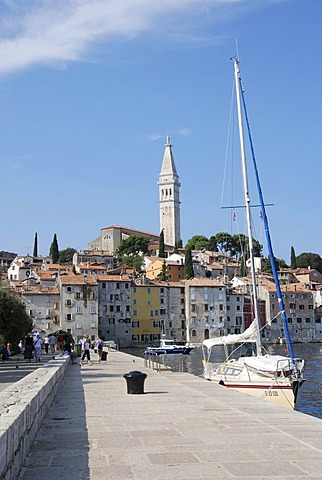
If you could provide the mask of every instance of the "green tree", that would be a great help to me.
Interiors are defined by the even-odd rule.
[[[53,264],[57,264],[59,259],[59,251],[57,237],[55,232],[53,239],[53,241],[50,247],[50,251],[49,254],[52,260]]]
[[[179,252],[179,248],[180,249],[183,247],[182,240],[178,240],[180,241],[176,241],[175,244],[174,249],[174,253],[178,253]]]
[[[191,248],[187,248],[189,249],[186,249],[185,258],[185,278],[188,279],[194,278],[193,264],[192,259]]]
[[[2,288],[0,290],[0,338],[2,343],[12,342],[14,349],[22,338],[23,339],[26,334],[32,330],[32,320],[26,312],[25,308],[21,301],[13,294]]]
[[[298,267],[303,268],[307,268],[309,267],[313,269],[315,269],[320,273],[322,273],[322,259],[318,254],[314,253],[303,253],[296,257],[297,268]]]
[[[291,263],[291,267],[292,269],[296,269],[297,267],[297,262],[295,252],[295,250],[293,246],[291,248],[291,255],[290,259]]]
[[[211,250],[215,251],[218,251],[223,254],[227,254],[231,252],[232,248],[232,241],[233,239],[231,235],[227,232],[218,232],[216,235],[211,237]],[[212,248],[216,246],[216,250]]]
[[[33,257],[38,257],[38,244],[37,231],[35,234],[34,242]]]
[[[159,244],[159,258],[165,258],[165,250],[164,237],[164,233],[163,228],[161,232],[160,231]]]
[[[138,272],[140,272],[142,268],[143,261],[143,257],[140,255],[123,255],[118,257],[118,261],[119,265],[123,265],[128,266],[133,268]]]
[[[157,277],[159,280],[166,281],[168,278],[167,269],[167,265],[165,260],[164,259],[162,266],[161,271]]]
[[[60,251],[59,254],[59,264],[72,264],[74,252],[75,254],[77,251],[76,249],[69,247],[65,249]]]
[[[188,241],[185,248],[188,249],[193,250],[197,250],[208,249],[209,240],[205,236],[201,235],[196,235],[189,239]]]
[[[116,256],[129,255],[137,255],[142,252],[143,254],[147,253],[150,242],[148,238],[140,235],[133,235],[121,241],[116,251]]]

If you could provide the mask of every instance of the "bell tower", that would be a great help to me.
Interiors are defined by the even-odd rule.
[[[175,246],[175,244],[181,240],[180,227],[180,184],[172,152],[172,147],[169,135],[167,135],[164,154],[158,183],[159,189],[159,201],[160,223],[160,233],[163,229],[164,235],[164,244],[170,246]]]

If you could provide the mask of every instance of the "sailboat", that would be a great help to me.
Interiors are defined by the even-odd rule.
[[[249,261],[251,273],[252,294],[254,318],[250,326],[240,334],[230,334],[225,336],[212,338],[202,341],[204,376],[207,379],[241,392],[290,408],[295,408],[299,388],[304,382],[303,375],[305,360],[294,356],[282,294],[276,268],[263,195],[253,145],[248,118],[243,87],[242,86],[238,58],[233,59],[240,149],[244,196],[244,203],[249,243]],[[249,193],[248,170],[246,160],[244,130],[244,125],[246,125],[261,213],[261,217],[263,221],[268,251],[274,278],[280,313],[283,323],[288,354],[287,356],[265,353],[262,343],[258,301],[251,218],[251,206]],[[229,345],[247,344],[253,352],[248,356],[247,354],[234,358],[235,353],[242,350],[237,347],[232,354],[228,354]],[[226,361],[220,364],[212,362],[212,356],[220,344],[225,347]]]

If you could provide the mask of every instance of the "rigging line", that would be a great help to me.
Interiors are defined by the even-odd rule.
[[[234,119],[233,113],[234,107],[233,109],[234,103],[234,84],[232,87],[231,101],[229,119],[228,129],[226,143],[225,161],[224,170],[224,174],[222,187],[221,202],[221,207],[223,204],[224,193],[226,182],[226,176],[228,168],[228,166],[229,148],[232,136],[233,127]]]

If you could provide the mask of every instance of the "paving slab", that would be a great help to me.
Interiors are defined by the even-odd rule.
[[[288,410],[231,390],[187,373],[157,372],[146,368],[143,360],[121,352],[111,351],[108,356],[108,361],[99,363],[97,357],[93,355],[92,365],[70,365],[62,385],[49,411],[40,428],[19,476],[19,480],[40,479],[80,480],[84,479],[97,480],[107,479],[120,480],[141,479],[156,480],[229,479],[276,480],[287,479],[298,480],[322,478],[322,420],[294,411]],[[138,370],[147,374],[144,387],[144,394],[127,394],[126,381],[123,375],[134,370]]]

